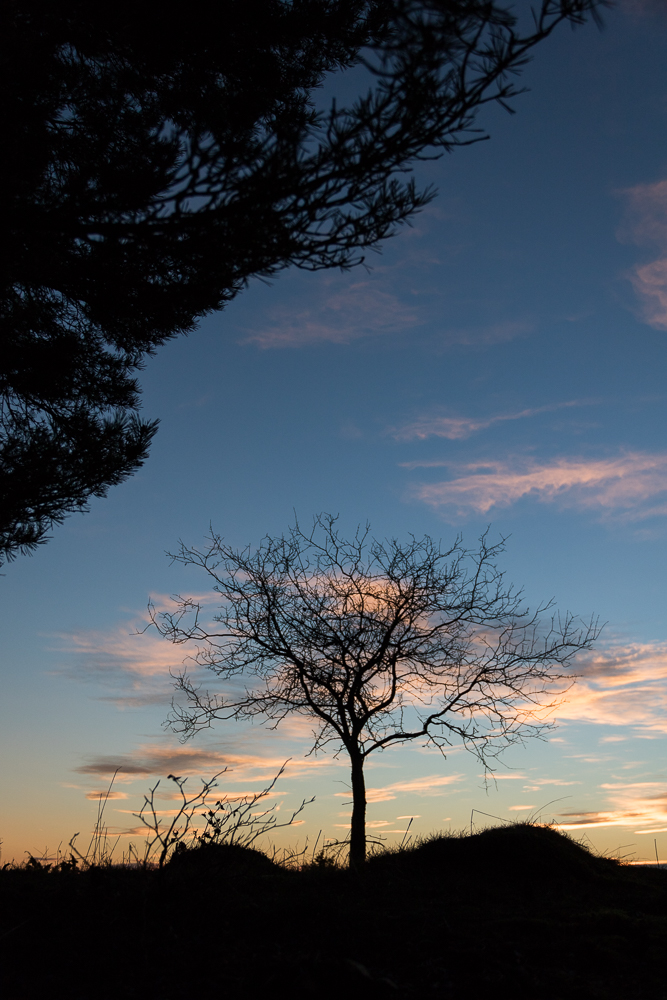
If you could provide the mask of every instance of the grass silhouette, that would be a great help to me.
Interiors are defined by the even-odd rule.
[[[555,1000],[665,998],[664,958],[667,941],[667,872],[638,868],[595,854],[552,827],[520,822],[469,834],[427,837],[407,847],[376,851],[361,874],[348,871],[325,852],[300,865],[279,863],[257,849],[231,843],[203,843],[176,851],[162,868],[62,864],[47,867],[34,860],[0,870],[0,943],[5,951],[0,973],[4,1000],[60,995],[72,1000],[88,998],[180,998],[187,995],[265,996],[275,991],[299,998],[459,998],[466,995],[537,996]]]

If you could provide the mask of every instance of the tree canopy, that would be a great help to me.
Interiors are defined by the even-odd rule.
[[[371,753],[418,740],[444,751],[455,742],[464,744],[488,767],[505,746],[544,729],[544,710],[553,707],[559,689],[573,680],[563,669],[577,652],[589,647],[600,631],[595,622],[582,623],[569,614],[561,618],[542,618],[550,604],[531,610],[523,604],[521,593],[506,584],[495,562],[504,544],[489,546],[484,536],[477,552],[464,549],[459,538],[447,551],[430,538],[380,541],[370,537],[368,526],[351,540],[342,539],[333,517],[321,514],[308,534],[296,523],[285,536],[265,538],[256,550],[235,550],[213,532],[204,551],[182,545],[174,560],[206,570],[222,603],[210,624],[199,601],[180,598],[174,612],[150,613],[159,632],[175,643],[195,642],[199,648],[193,660],[221,679],[222,691],[210,693],[185,671],[177,682],[186,704],[177,704],[170,722],[186,738],[218,719],[250,719],[259,716],[276,726],[292,713],[313,721],[313,752],[330,746],[350,757],[352,801],[350,862],[355,868],[363,864],[366,851],[366,796],[364,764]]]
[[[227,304],[253,276],[269,276],[289,266],[313,269],[353,266],[427,202],[434,192],[417,188],[408,173],[411,162],[481,138],[474,128],[476,110],[489,101],[507,102],[517,91],[513,79],[531,52],[563,20],[580,23],[606,0],[543,0],[528,28],[519,25],[504,0],[236,0],[191,5],[176,24],[144,0],[61,0],[7,0],[2,11],[3,132],[8,153],[2,160],[3,263],[0,305],[4,333],[0,367],[0,557],[33,549],[64,516],[130,475],[144,461],[158,422],[140,419],[137,374],[147,356],[171,337],[191,331],[200,317]],[[329,75],[356,67],[365,69],[368,89],[349,105],[317,110],[315,95]]]

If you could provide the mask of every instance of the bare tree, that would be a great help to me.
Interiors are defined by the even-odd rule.
[[[474,752],[488,768],[503,747],[544,730],[546,713],[572,679],[563,669],[578,651],[588,648],[600,632],[597,622],[583,623],[570,614],[542,620],[551,603],[532,610],[522,603],[522,593],[507,585],[495,562],[505,543],[489,545],[484,534],[476,552],[463,548],[460,536],[447,551],[427,536],[404,543],[372,539],[368,525],[349,541],[341,538],[332,515],[318,515],[309,534],[296,523],[285,536],[265,538],[257,549],[234,550],[212,531],[205,551],[181,545],[173,560],[205,569],[223,603],[214,620],[220,628],[206,625],[201,605],[193,600],[179,597],[176,611],[159,613],[151,606],[151,620],[161,633],[175,643],[198,642],[195,660],[226,682],[238,676],[246,685],[241,694],[237,683],[216,694],[203,690],[184,670],[176,685],[186,695],[185,706],[176,704],[169,722],[185,739],[217,719],[264,717],[275,725],[295,712],[315,721],[312,753],[330,745],[350,756],[353,803],[350,842],[350,866],[361,867],[366,854],[364,764],[372,752],[421,738],[444,752],[455,740]]]

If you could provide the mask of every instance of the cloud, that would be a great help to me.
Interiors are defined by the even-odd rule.
[[[548,785],[561,787],[580,784],[583,782],[576,780],[568,780],[552,778],[536,779],[531,778],[530,781],[534,783],[532,784],[530,790],[536,790],[537,788],[541,788]],[[526,788],[529,786],[523,786]]]
[[[168,705],[172,699],[174,687],[172,674],[183,670],[183,648],[176,647],[156,634],[136,634],[136,630],[124,623],[110,630],[89,630],[58,635],[59,652],[68,654],[69,665],[62,671],[78,680],[94,681],[111,690],[111,694],[101,696],[101,700],[111,701],[121,708],[132,708],[153,705]]]
[[[446,462],[406,463],[409,468],[441,465],[452,469],[459,474],[450,480],[431,484],[420,484],[411,491],[418,499],[431,506],[459,517],[472,513],[487,514],[492,508],[507,507],[524,497],[529,496],[543,503],[556,503],[560,506],[597,511],[604,519],[613,517],[628,521],[667,514],[667,453],[650,453],[628,452],[615,458],[599,459],[563,458],[544,463],[519,458],[507,461],[482,461],[461,465]]]
[[[465,775],[459,774],[447,776],[435,775],[398,782],[379,788],[367,787],[367,799],[368,803],[375,802],[390,801],[397,798],[398,793],[409,793],[421,795],[440,795],[443,787],[462,780]],[[336,797],[349,797],[349,792],[335,793]]]
[[[151,677],[168,674],[170,669],[182,661],[182,652],[157,635],[146,634],[140,635],[128,631],[126,626],[119,626],[115,629],[104,631],[91,630],[59,635],[64,649],[84,661],[78,668],[90,674],[107,675],[119,671],[143,677]]]
[[[636,834],[662,833],[667,826],[667,782],[638,782],[629,784],[605,784],[601,786],[608,794],[611,808],[598,811],[572,811],[558,813],[559,819],[556,825],[561,829],[570,830],[614,826],[631,827]]]
[[[535,408],[525,409],[517,413],[500,415],[486,418],[449,417],[434,415],[422,417],[390,432],[397,441],[424,440],[431,436],[442,437],[451,440],[460,440],[469,438],[473,433],[487,428],[497,423],[528,418],[544,413],[553,412],[559,409],[590,405],[589,401],[574,400]]]
[[[550,785],[559,786],[568,786],[582,783],[578,781],[553,778],[536,778],[519,773],[510,775],[493,773],[492,778],[493,782],[505,780],[510,780],[529,781],[530,785],[524,785],[524,790],[535,791],[539,790],[544,786]],[[488,775],[482,774],[477,775],[481,779],[487,779]]]
[[[667,16],[667,10],[665,7],[664,0],[623,0],[623,9],[636,17],[659,17],[663,19]]]
[[[489,346],[501,343],[505,343],[530,333],[535,329],[535,324],[529,321],[521,320],[516,320],[487,325],[464,328],[446,329],[443,334],[443,341],[448,346],[460,345],[465,346]]]
[[[643,303],[643,316],[647,324],[657,329],[667,330],[667,257],[645,265],[636,267],[631,275],[631,280],[636,293]]]
[[[380,283],[369,280],[351,283],[330,277],[326,283],[328,290],[322,301],[313,306],[299,309],[283,306],[274,309],[268,325],[244,338],[244,342],[256,344],[264,349],[298,347],[311,343],[326,342],[344,344],[363,337],[397,333],[422,323],[416,308],[407,305],[391,292],[384,289]]]
[[[651,184],[639,185],[621,192],[626,200],[626,217],[618,235],[621,240],[642,245],[657,245],[661,253],[659,258],[649,263],[637,266],[630,272],[629,277],[642,304],[643,319],[650,325],[658,329],[667,330],[667,179]]]
[[[96,682],[113,691],[99,699],[112,702],[121,708],[129,708],[171,704],[174,688],[173,675],[181,673],[185,662],[196,652],[194,645],[185,647],[174,645],[153,630],[145,631],[150,621],[147,610],[134,615],[133,620],[122,622],[107,630],[85,630],[69,633],[57,633],[53,636],[58,642],[57,652],[67,656],[67,664],[60,672],[76,679]],[[150,599],[156,611],[174,610],[174,598],[161,594],[153,594]],[[189,595],[192,600],[203,608],[212,604],[219,604],[220,597],[210,590],[203,594]]]
[[[631,241],[640,245],[656,243],[662,246],[667,245],[667,179],[652,184],[640,185],[619,192],[626,200],[626,217],[618,236],[625,241]]]
[[[555,719],[625,727],[646,733],[667,733],[667,642],[616,644],[584,653],[577,660],[575,671],[581,675],[554,714]]]
[[[227,767],[229,775],[233,774],[245,781],[267,782],[273,780],[280,769],[285,764],[285,776],[296,777],[325,767],[340,766],[329,758],[310,758],[286,761],[285,757],[240,753],[232,751],[220,751],[213,748],[169,745],[165,746],[142,746],[130,753],[94,756],[75,770],[79,773],[109,777],[119,770],[117,780],[147,775],[165,776],[171,773],[180,776],[221,772]]]
[[[103,791],[90,791],[86,793],[86,798],[90,800],[120,800],[128,798],[128,794],[122,792],[105,790]]]
[[[174,773],[178,775],[190,773],[205,773],[223,770],[229,763],[226,755],[219,752],[189,747],[180,748],[143,748],[132,753],[111,755],[99,755],[92,758],[85,764],[78,767],[76,771],[83,774],[93,774],[101,776],[111,776],[118,770],[120,777]]]
[[[493,781],[512,780],[527,780],[526,776],[522,774],[493,774]],[[477,776],[481,778],[486,777],[483,773]]]

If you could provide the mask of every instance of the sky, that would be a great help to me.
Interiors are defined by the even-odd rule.
[[[218,793],[259,792],[289,759],[272,798],[280,818],[314,795],[294,826],[275,833],[274,843],[299,847],[345,836],[350,814],[348,766],[330,754],[311,755],[308,728],[289,720],[276,731],[227,721],[183,744],[164,725],[174,688],[171,676],[190,652],[145,629],[149,599],[163,610],[175,594],[196,595],[215,609],[202,572],[169,561],[179,541],[202,546],[210,526],[235,547],[256,543],[320,512],[338,514],[344,535],[367,521],[376,537],[431,536],[449,545],[459,533],[470,548],[488,527],[491,540],[508,539],[499,565],[532,608],[553,598],[557,609],[606,623],[599,641],[576,664],[578,679],[551,717],[553,729],[504,753],[490,782],[474,756],[457,746],[446,755],[415,744],[368,758],[369,832],[388,843],[409,836],[525,819],[553,822],[597,850],[636,861],[667,858],[667,611],[664,603],[667,544],[667,69],[667,3],[626,1],[604,15],[605,27],[564,28],[536,50],[521,79],[528,91],[514,100],[514,116],[494,105],[478,119],[492,138],[417,167],[417,180],[438,187],[437,198],[363,267],[347,273],[287,271],[269,283],[256,280],[223,312],[206,317],[194,333],[163,346],[142,374],[144,415],[162,419],[148,462],[134,477],[55,529],[49,545],[4,567],[1,623],[0,830],[2,861],[53,851],[78,831],[83,841],[94,825],[99,798],[120,766],[104,816],[121,849],[142,839],[136,812],[157,780],[165,818],[175,806],[169,773],[187,777],[191,788],[225,768]]]

